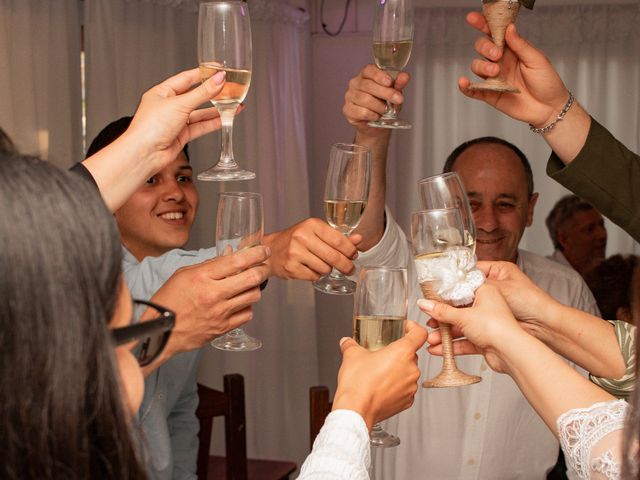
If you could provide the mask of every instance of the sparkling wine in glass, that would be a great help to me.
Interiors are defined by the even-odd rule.
[[[410,57],[413,41],[413,8],[411,0],[376,0],[376,8],[373,31],[373,54],[376,65],[381,69],[387,72],[395,82],[399,73],[406,65]],[[408,129],[412,127],[409,122],[398,119],[396,106],[387,101],[386,110],[380,119],[367,123],[373,127],[399,129]]]
[[[372,266],[362,268],[360,272],[354,299],[354,314],[353,337],[358,344],[371,351],[378,350],[403,336],[407,312],[407,272],[405,268],[397,268]],[[371,446],[392,447],[400,444],[399,438],[386,432],[379,423],[373,426],[371,434]]]
[[[245,192],[224,192],[219,194],[216,229],[216,248],[219,255],[227,255],[240,250],[257,246],[261,244],[263,235],[263,220],[262,197],[259,193]],[[258,349],[263,345],[261,341],[248,335],[239,327],[211,341],[211,345],[221,350],[236,351],[249,351]]]
[[[325,185],[324,201],[327,221],[331,227],[347,236],[357,227],[364,212],[368,199],[370,182],[371,160],[371,153],[369,148],[360,145],[339,143],[332,146]],[[313,282],[314,287],[324,293],[340,295],[346,295],[354,293],[356,284],[334,268],[331,273]]]
[[[456,208],[460,209],[463,220],[467,245],[471,248],[473,253],[475,253],[476,228],[471,207],[463,184],[459,176],[456,172],[448,172],[431,176],[421,179],[418,183],[418,190],[420,201],[420,206],[422,210],[440,209],[447,208]]]
[[[225,84],[221,92],[210,101],[219,111],[222,124],[222,147],[219,161],[216,165],[198,174],[197,179],[212,181],[247,180],[255,178],[255,172],[240,169],[234,158],[232,140],[233,125],[234,117],[239,106],[244,100],[251,83],[252,59],[251,29],[247,2],[239,1],[202,2],[199,9],[198,30],[198,54],[201,77],[203,82],[221,70],[226,72]]]
[[[474,264],[474,256],[473,247],[468,245],[467,234],[461,213],[458,208],[422,210],[411,215],[411,240],[418,279],[424,298],[441,302],[452,303],[441,297],[443,284],[452,279],[451,272],[455,272],[455,278],[463,278],[466,273],[465,267]],[[450,387],[468,385],[481,381],[481,377],[467,374],[458,369],[454,358],[450,325],[442,323],[440,327],[443,351],[443,364],[441,372],[434,378],[423,383],[423,387]]]

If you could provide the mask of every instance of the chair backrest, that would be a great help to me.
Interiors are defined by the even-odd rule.
[[[329,389],[325,386],[314,386],[309,389],[310,411],[310,450],[312,450],[315,439],[323,425],[328,414],[330,413],[332,404],[329,400]]]
[[[244,389],[244,380],[241,374],[230,374],[224,376],[224,391],[218,391],[202,385],[198,384],[199,403],[196,414],[200,421],[198,461],[198,480],[203,480],[207,478],[213,418],[217,416],[225,416],[225,439],[227,480],[246,480],[248,476],[246,444],[246,431]]]

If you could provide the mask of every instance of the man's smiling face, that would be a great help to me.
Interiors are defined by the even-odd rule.
[[[462,152],[456,160],[452,169],[460,175],[469,199],[477,229],[476,252],[479,260],[506,261],[516,262],[517,257],[517,248],[526,227],[531,225],[537,194],[529,196],[525,171],[520,159],[513,150],[503,145],[491,143],[479,143],[471,146]]]
[[[129,199],[115,214],[124,246],[139,260],[147,256],[158,256],[172,249],[184,246],[189,238],[190,230],[198,207],[199,197],[192,178],[193,171],[185,155],[182,151],[172,163],[152,177],[132,195]]]

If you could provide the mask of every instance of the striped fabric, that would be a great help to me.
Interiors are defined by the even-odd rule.
[[[627,400],[634,389],[636,373],[635,371],[636,357],[636,326],[620,320],[610,321],[614,326],[617,339],[620,346],[623,357],[627,366],[625,373],[620,379],[603,378],[590,375],[591,381],[615,396],[622,399]]]

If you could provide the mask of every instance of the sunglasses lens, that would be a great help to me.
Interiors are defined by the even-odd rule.
[[[168,336],[166,332],[162,332],[142,339],[135,350],[139,365],[143,366],[147,365],[157,358],[162,351],[167,340]]]

